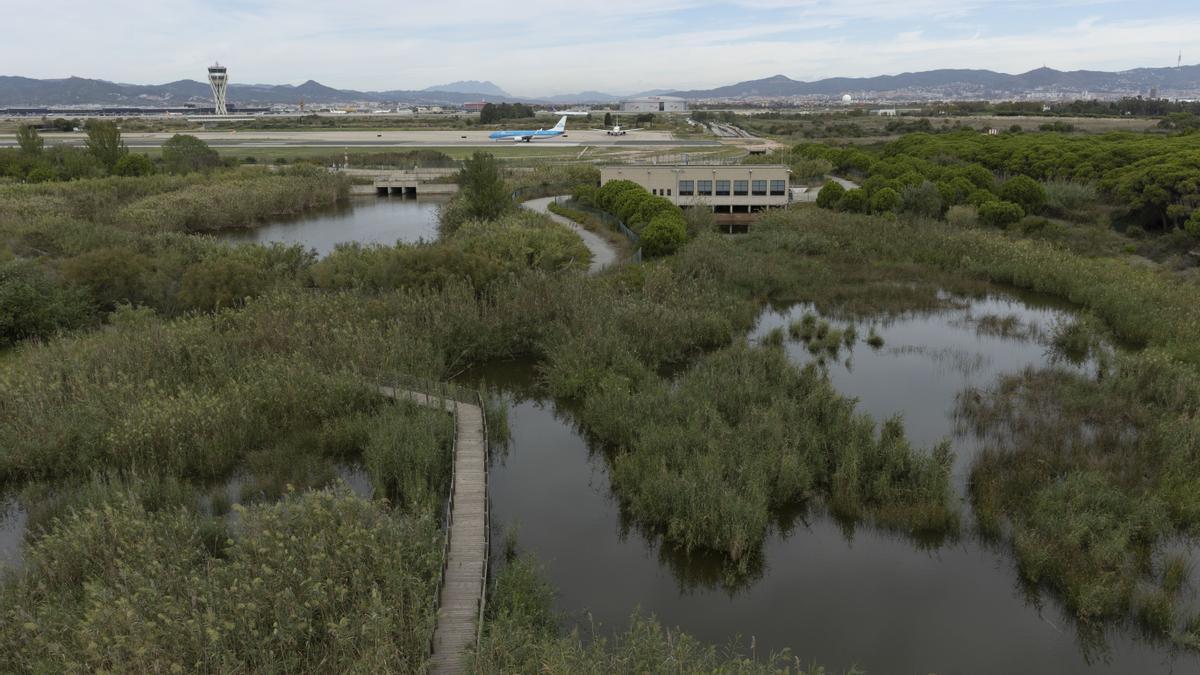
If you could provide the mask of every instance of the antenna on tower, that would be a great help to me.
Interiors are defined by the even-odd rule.
[[[1181,67],[1182,57],[1182,53],[1180,49],[1179,55],[1177,59],[1177,67]]]

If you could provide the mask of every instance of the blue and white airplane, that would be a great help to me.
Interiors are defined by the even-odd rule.
[[[536,138],[550,138],[560,136],[564,134],[567,117],[565,114],[552,129],[524,130],[515,130],[497,131],[490,134],[489,138],[493,140],[511,140],[515,142],[530,142]]]

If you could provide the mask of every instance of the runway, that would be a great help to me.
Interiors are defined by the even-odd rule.
[[[445,147],[484,147],[529,146],[568,147],[599,146],[636,148],[660,146],[679,147],[712,147],[722,145],[717,140],[677,139],[667,132],[634,132],[624,136],[609,136],[604,131],[570,130],[562,136],[546,140],[535,140],[531,142],[496,141],[488,138],[490,131],[402,130],[367,131],[353,130],[278,131],[201,131],[183,132],[200,138],[214,148],[281,148],[285,147],[332,148]],[[175,133],[131,132],[123,134],[123,139],[129,148],[158,148]],[[85,133],[44,133],[43,137],[47,145],[59,144],[82,145],[86,138]],[[15,134],[0,135],[0,147],[16,146]]]

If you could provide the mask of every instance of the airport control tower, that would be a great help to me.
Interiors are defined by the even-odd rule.
[[[212,90],[214,101],[214,114],[219,115],[227,115],[226,98],[226,93],[228,80],[226,67],[218,64],[208,67],[208,77]]]

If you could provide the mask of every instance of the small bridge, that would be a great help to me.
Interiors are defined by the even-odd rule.
[[[428,168],[405,171],[395,171],[374,174],[374,187],[377,194],[399,194],[414,196],[418,194],[452,194],[458,191],[458,184],[451,179],[459,172],[456,168],[440,169]]]
[[[446,508],[446,535],[438,588],[436,624],[432,639],[429,673],[461,673],[466,671],[470,649],[478,645],[482,629],[486,598],[490,536],[490,511],[488,503],[487,450],[487,431],[482,399],[476,392],[467,396],[464,390],[437,385],[420,388],[426,391],[393,386],[379,386],[380,393],[396,400],[408,400],[422,406],[443,410],[454,415],[455,432],[451,486]],[[463,402],[462,398],[472,399],[474,403]]]

